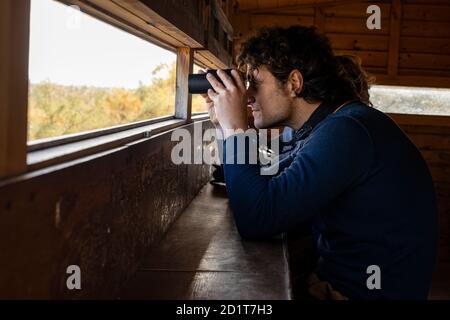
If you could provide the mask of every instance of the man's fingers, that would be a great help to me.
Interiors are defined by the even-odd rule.
[[[206,103],[211,103],[212,101],[209,97],[207,93],[202,94],[200,95],[205,99]],[[203,74],[207,73],[205,71],[200,69],[198,72],[200,73],[198,74]],[[208,68],[207,70],[209,70]]]
[[[225,90],[225,88],[213,74],[209,73],[207,75],[207,79],[213,88],[216,92],[221,92]]]
[[[240,74],[237,70],[233,69],[231,73],[237,87],[243,92],[247,91],[246,90],[246,88],[242,78]]]
[[[204,101],[208,104],[213,103],[213,102],[210,98],[206,92],[205,94],[201,94],[201,96],[206,100]]]
[[[230,78],[226,72],[222,70],[218,70],[218,72],[217,73],[220,78],[226,87],[228,89],[235,88],[235,85],[232,79],[233,78]]]
[[[209,89],[208,90],[207,94],[210,100],[211,99],[213,102],[214,98],[219,94],[213,91],[215,90]]]

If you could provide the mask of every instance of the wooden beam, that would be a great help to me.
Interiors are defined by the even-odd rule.
[[[0,3],[0,178],[6,177],[26,172],[27,134],[28,77],[29,32],[30,18],[30,0],[2,0]]]
[[[411,75],[400,75],[396,77],[389,76],[385,74],[372,73],[376,78],[376,84],[385,85],[409,86],[414,87],[427,87],[446,88],[450,88],[450,77],[427,76]]]
[[[390,15],[390,36],[389,43],[388,66],[388,76],[396,77],[398,73],[400,42],[401,19],[402,11],[401,4],[401,0],[392,0]]]
[[[316,7],[315,9],[314,7],[315,12],[314,23],[315,26],[320,33],[324,33],[325,29],[325,18],[323,10],[324,9],[320,7]]]
[[[218,20],[220,24],[230,36],[233,36],[233,27],[230,22],[226,14],[223,10],[220,4],[221,0],[216,0],[212,2],[211,3],[213,12]]]
[[[402,125],[428,126],[437,126],[450,127],[450,116],[446,116],[415,114],[389,114],[397,124]]]
[[[191,120],[192,108],[192,96],[188,92],[188,75],[193,72],[194,53],[193,49],[184,47],[185,48],[178,48],[177,53],[176,80],[176,88],[175,117],[189,121]]]

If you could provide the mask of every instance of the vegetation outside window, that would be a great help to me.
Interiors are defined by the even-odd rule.
[[[75,7],[69,7],[53,0],[31,1],[30,60],[29,78],[28,137],[29,141],[104,128],[174,114],[175,108],[175,98],[176,54],[94,18],[81,12]]]

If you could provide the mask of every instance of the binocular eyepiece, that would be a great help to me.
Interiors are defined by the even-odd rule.
[[[207,93],[208,89],[213,89],[211,85],[205,76],[209,73],[213,74],[217,79],[219,81],[223,84],[223,83],[217,74],[217,70],[208,70],[207,73],[206,73],[202,74],[190,74],[188,77],[188,89],[190,94],[203,94]],[[231,73],[232,69],[227,69],[223,70],[228,74],[228,76],[232,77]]]

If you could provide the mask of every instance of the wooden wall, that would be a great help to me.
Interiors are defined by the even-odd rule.
[[[436,189],[439,213],[440,236],[439,247],[439,263],[450,263],[450,117],[407,115],[389,115],[396,121],[420,150],[426,161],[432,174]]]
[[[233,19],[237,40],[236,45],[238,50],[240,42],[263,26],[314,25],[329,37],[337,54],[355,54],[362,58],[363,65],[368,71],[377,76],[377,83],[416,86],[450,87],[450,0],[414,0],[338,1],[266,0],[239,0],[239,9]],[[375,4],[381,8],[381,30],[369,30],[366,26],[367,15],[366,10],[368,6]],[[311,6],[312,1],[322,5]]]
[[[139,141],[99,154],[31,173],[0,183],[0,299],[57,298],[112,298],[116,296],[124,283],[136,269],[141,259],[151,246],[157,243],[168,228],[210,178],[210,167],[206,165],[174,165],[171,160],[171,151],[176,142],[171,142],[171,131]],[[68,291],[66,285],[66,268],[70,265],[78,265],[81,269],[81,290]],[[204,129],[210,126],[210,122],[205,122]],[[192,131],[192,124],[185,127]]]

